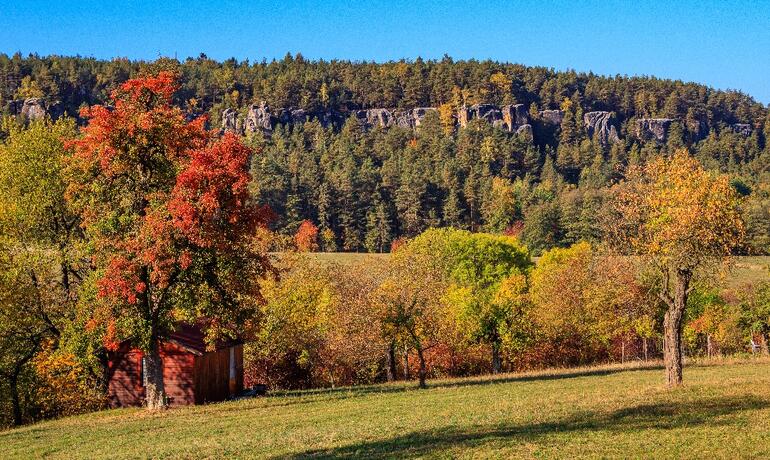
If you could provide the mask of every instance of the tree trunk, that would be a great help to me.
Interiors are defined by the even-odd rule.
[[[144,355],[144,360],[146,403],[147,409],[154,410],[165,409],[168,405],[167,397],[165,393],[163,378],[163,370],[158,341],[153,340],[150,349]]]
[[[624,364],[625,360],[625,338],[623,335],[621,338],[621,364]]]
[[[19,393],[18,390],[18,373],[14,373],[14,374],[10,376],[9,383],[12,403],[13,421],[13,426],[20,426],[22,423],[22,416]]]
[[[770,348],[768,345],[768,333],[764,332],[761,334],[760,347],[762,355],[766,355],[764,356],[770,355]]]
[[[388,348],[387,361],[387,381],[392,382],[396,380],[396,358],[395,343],[391,342]]]
[[[410,380],[409,361],[408,352],[408,348],[404,345],[403,358],[404,372],[404,376],[405,380]]]
[[[709,359],[711,358],[712,350],[711,335],[709,334],[707,334],[707,356]]]
[[[670,298],[670,294],[666,293],[668,306],[664,319],[664,361],[666,372],[667,385],[670,387],[676,387],[682,385],[682,343],[681,338],[683,322],[683,317],[689,293],[689,287],[691,276],[690,271],[678,270],[675,277],[674,295]]]
[[[500,346],[499,341],[493,341],[491,346],[492,352],[492,374],[496,374],[500,373],[501,369],[501,365]]]
[[[644,361],[647,362],[648,360],[648,341],[646,337],[644,338],[643,339],[643,345]]]
[[[417,351],[419,362],[419,369],[418,373],[419,381],[419,388],[424,389],[426,388],[426,376],[427,372],[426,369],[426,365],[423,351],[421,346],[417,346]]]

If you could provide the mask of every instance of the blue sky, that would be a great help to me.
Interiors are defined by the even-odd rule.
[[[484,58],[605,74],[651,75],[704,83],[720,89],[738,89],[770,104],[770,1],[609,1],[539,2],[535,0],[498,2],[380,1],[228,1],[167,0],[137,1],[102,0],[62,1],[0,0],[0,52],[12,52],[152,59],[160,55],[183,58],[203,52],[215,59],[234,57],[254,61],[283,57],[287,52],[300,52],[308,58],[367,60],[380,61],[403,58],[440,58],[445,53],[457,59]]]

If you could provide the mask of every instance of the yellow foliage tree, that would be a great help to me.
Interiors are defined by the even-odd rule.
[[[709,268],[717,266],[740,244],[744,236],[744,226],[739,208],[739,196],[730,184],[727,176],[704,170],[695,158],[690,157],[686,150],[679,150],[670,158],[660,157],[641,167],[631,168],[625,180],[613,187],[613,197],[606,216],[605,228],[610,245],[623,254],[638,256],[660,274],[662,281],[659,296],[668,308],[664,318],[664,356],[667,384],[673,387],[682,383],[682,350],[681,341],[683,317],[693,278]]]

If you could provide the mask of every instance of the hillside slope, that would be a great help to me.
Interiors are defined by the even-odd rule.
[[[156,457],[298,458],[509,457],[667,457],[690,458],[719,457],[769,457],[770,444],[770,360],[752,361],[689,366],[685,371],[686,387],[672,392],[663,388],[661,369],[615,366],[531,374],[431,382],[429,390],[417,391],[411,383],[291,393],[251,400],[172,410],[155,415],[136,409],[114,410],[38,424],[0,433],[0,457],[109,458]]]

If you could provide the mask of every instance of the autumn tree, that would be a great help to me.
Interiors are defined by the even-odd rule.
[[[531,274],[530,298],[533,304],[531,317],[537,329],[539,346],[554,350],[548,359],[555,360],[546,364],[570,365],[583,364],[594,359],[601,346],[601,317],[595,309],[596,304],[589,301],[593,274],[591,269],[594,252],[589,244],[582,242],[567,248],[555,248],[547,251],[541,256]]]
[[[334,376],[318,375],[329,364],[320,359],[332,318],[332,305],[335,301],[336,294],[325,269],[304,254],[286,253],[273,263],[280,276],[265,277],[261,282],[261,291],[265,301],[251,325],[254,340],[246,345],[244,352],[245,365],[250,379],[286,388],[305,388],[322,384],[324,377],[333,381]]]
[[[318,250],[318,228],[310,220],[304,220],[300,225],[294,237],[295,245],[298,251],[303,252],[313,252]]]
[[[332,320],[327,332],[323,359],[332,364],[326,373],[333,376],[335,372],[340,376],[335,379],[341,383],[371,383],[381,378],[383,369],[388,382],[397,378],[396,347],[400,344],[382,321],[388,319],[387,312],[380,309],[378,289],[387,276],[388,264],[377,264],[373,258],[366,257],[354,263],[348,264],[327,264],[337,295],[332,306]],[[346,381],[341,379],[347,375]]]
[[[739,323],[740,319],[738,309],[731,306],[725,301],[716,289],[705,286],[696,286],[688,298],[688,304],[685,316],[688,322],[684,327],[684,338],[688,337],[688,331],[691,339],[690,344],[693,350],[700,348],[702,341],[698,339],[705,338],[705,355],[710,358],[717,352],[723,354],[740,349],[738,345],[742,339],[739,330]]]
[[[60,317],[49,307],[61,305],[60,299],[53,299],[48,295],[42,298],[40,294],[52,294],[59,291],[49,291],[50,285],[35,285],[44,281],[38,279],[40,263],[32,264],[30,257],[20,257],[13,248],[3,247],[0,256],[0,374],[3,384],[2,392],[10,396],[12,414],[10,420],[13,425],[20,425],[23,421],[23,405],[20,388],[24,385],[23,376],[30,373],[28,366],[37,353],[41,351],[45,341],[55,335],[61,325],[54,321]],[[31,255],[25,252],[24,256]]]
[[[770,354],[770,282],[765,281],[754,287],[748,292],[744,293],[740,308],[740,322],[749,332],[752,341],[757,337],[762,353],[766,355]]]
[[[446,289],[445,267],[425,249],[427,247],[419,242],[408,242],[395,250],[388,262],[388,273],[377,289],[375,298],[385,336],[410,347],[416,352],[419,366],[418,371],[419,388],[426,388],[427,368],[426,351],[438,344],[443,332],[447,331],[446,312],[442,307],[441,298]],[[439,230],[431,236],[440,237]]]
[[[17,424],[31,420],[19,394],[37,395],[35,372],[31,365],[41,351],[55,352],[68,322],[72,319],[76,288],[85,270],[76,250],[82,234],[78,225],[79,221],[63,198],[65,186],[62,170],[67,153],[62,139],[74,135],[76,127],[71,119],[61,119],[55,123],[41,119],[24,126],[11,122],[4,126],[8,136],[0,146],[0,235],[0,374],[10,396],[12,411],[11,422]]]
[[[83,274],[75,246],[82,236],[78,218],[64,198],[66,184],[63,170],[68,154],[63,144],[63,140],[76,134],[74,120],[63,118],[53,123],[46,120],[34,121],[25,127],[14,123],[7,126],[8,137],[0,147],[0,188],[3,192],[0,196],[0,232],[19,246],[45,248],[56,254],[62,284],[68,296],[75,295],[71,285]]]
[[[180,321],[201,323],[211,340],[220,335],[235,335],[244,319],[251,316],[260,297],[258,281],[269,267],[267,258],[252,241],[256,229],[265,223],[266,212],[253,204],[248,193],[250,150],[232,133],[217,139],[204,129],[204,119],[187,121],[183,111],[170,103],[177,87],[173,73],[161,72],[157,76],[128,80],[112,93],[113,107],[95,106],[83,110],[82,115],[88,122],[80,137],[73,140],[68,197],[79,212],[92,249],[92,263],[97,269],[89,282],[95,293],[90,327],[103,330],[105,346],[112,348],[127,339],[145,352],[146,402],[149,410],[167,406],[159,344]]]
[[[744,228],[739,209],[739,198],[726,176],[704,170],[699,163],[684,150],[679,150],[671,158],[659,157],[640,167],[630,169],[626,179],[612,188],[613,199],[608,208],[605,227],[608,243],[623,254],[639,256],[658,272],[661,278],[659,297],[668,307],[664,319],[664,356],[667,384],[672,387],[680,385],[682,381],[682,334],[683,318],[693,279],[723,261],[743,239]]]
[[[528,251],[512,237],[453,230],[447,230],[448,254],[447,274],[450,284],[445,299],[454,310],[455,319],[463,337],[468,341],[488,344],[491,349],[491,366],[493,374],[500,372],[502,367],[501,350],[504,343],[518,342],[522,333],[521,327],[526,313],[526,301],[524,297],[527,289],[526,275],[531,264]]]

